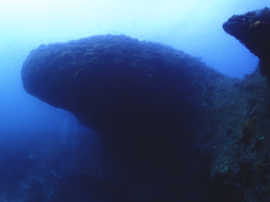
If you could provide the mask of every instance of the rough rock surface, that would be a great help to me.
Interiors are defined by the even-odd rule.
[[[215,163],[213,165],[211,173],[214,184],[224,184],[224,190],[227,190],[233,198],[228,198],[232,201],[253,202],[261,201],[259,202],[269,201],[270,197],[269,193],[270,187],[269,181],[270,175],[270,169],[269,165],[270,161],[270,141],[269,137],[270,129],[270,101],[268,84],[267,80],[260,75],[258,71],[248,76],[242,81],[238,83],[234,93],[231,94],[230,98],[222,96],[219,99],[225,98],[224,102],[228,103],[232,100],[230,109],[228,107],[227,114],[221,115],[220,118],[228,121],[223,123],[225,125],[220,125],[225,135],[223,149],[219,150]]]
[[[223,148],[218,151],[216,160],[213,164],[211,173],[213,181],[213,185],[218,184],[224,184],[224,190],[227,190],[233,198],[229,198],[230,201],[253,202],[265,202],[270,200],[270,185],[269,181],[270,177],[270,140],[269,136],[270,132],[270,102],[269,79],[269,67],[268,63],[270,43],[269,38],[270,28],[269,24],[270,20],[270,10],[266,8],[264,9],[250,12],[244,15],[239,15],[231,17],[224,25],[224,29],[237,38],[251,50],[251,51],[261,59],[259,66],[261,73],[266,74],[267,78],[263,78],[258,70],[247,76],[244,80],[239,82],[234,90],[235,93],[230,93],[231,97],[226,99],[227,93],[219,95],[219,99],[227,103],[233,101],[228,109],[226,114],[221,115],[220,118],[227,121],[224,125],[220,125],[225,136]]]
[[[270,33],[270,9],[266,7],[266,8],[259,10],[252,11],[242,15],[235,15],[230,18],[223,26],[224,30],[228,33],[235,37],[239,40],[254,54],[260,58],[260,69],[262,74],[270,77],[270,37],[269,39]]]
[[[207,187],[210,163],[209,154],[212,149],[209,145],[216,141],[218,135],[214,135],[215,126],[210,127],[213,119],[217,124],[220,120],[213,115],[216,109],[212,107],[218,91],[227,91],[224,86],[234,86],[235,80],[227,78],[204,65],[201,61],[182,52],[159,44],[141,41],[125,36],[96,36],[66,43],[43,45],[30,53],[22,68],[22,77],[24,86],[27,92],[50,104],[70,111],[83,123],[99,132],[103,139],[104,147],[107,151],[106,159],[113,159],[114,164],[112,178],[123,179],[124,183],[132,184],[151,184],[151,190],[153,200],[174,201],[184,200],[195,201],[199,198],[207,197]],[[195,189],[198,194],[191,194]]]
[[[104,146],[106,153],[104,158],[109,160],[113,165],[109,163],[103,166],[109,170],[104,175],[108,183],[117,188],[121,194],[113,196],[116,201],[196,201],[243,202],[269,201],[270,155],[269,149],[270,141],[269,137],[270,127],[269,92],[267,82],[257,71],[242,80],[232,79],[218,73],[209,68],[197,59],[184,53],[162,45],[148,42],[144,42],[124,36],[97,36],[70,42],[41,46],[37,49],[32,51],[23,65],[22,76],[26,91],[51,105],[71,111],[82,123],[97,130],[103,139]],[[76,176],[64,180],[60,192],[67,192],[70,188],[69,183],[80,184]],[[102,188],[94,190],[99,200],[99,192],[107,192]],[[91,187],[93,182],[85,180],[86,187]],[[115,186],[119,184],[125,184],[130,186]],[[108,195],[112,194],[109,187]]]
[[[181,52],[168,47],[152,43],[143,42],[123,36],[98,36],[67,43],[42,46],[32,52],[24,64],[22,71],[22,76],[25,89],[31,94],[52,105],[66,109],[72,112],[84,123],[101,132],[110,132],[127,130],[130,133],[130,127],[136,122],[136,126],[150,128],[151,122],[147,121],[146,117],[151,120],[155,118],[158,124],[158,117],[162,119],[168,115],[174,115],[176,120],[185,120],[189,123],[200,108],[202,92],[204,87],[199,85],[205,70],[204,65],[197,60]],[[152,116],[157,111],[164,116]],[[219,76],[212,70],[212,77]],[[178,113],[182,112],[187,109],[190,113]],[[188,109],[182,108],[183,105],[189,106]],[[191,114],[190,118],[187,114]]]

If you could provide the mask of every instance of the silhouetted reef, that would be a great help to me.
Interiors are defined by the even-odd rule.
[[[69,184],[80,186],[83,182],[86,186],[76,191],[89,190],[98,195],[96,200],[109,201],[244,201],[247,194],[258,194],[255,188],[263,184],[256,176],[269,176],[256,167],[258,163],[262,166],[267,165],[267,130],[270,119],[267,95],[267,81],[256,72],[248,76],[243,80],[234,79],[225,76],[208,67],[198,59],[170,47],[155,43],[141,41],[122,35],[101,35],[63,43],[43,45],[31,52],[24,64],[22,70],[22,77],[25,90],[34,96],[54,106],[62,108],[71,112],[85,125],[96,130],[101,139],[105,159],[109,159],[104,165],[103,180],[91,177],[91,173],[67,177],[61,181],[54,196],[60,200],[63,192],[71,194]],[[120,194],[103,199],[99,193],[103,192],[111,196],[111,187],[115,187]],[[247,183],[248,175],[257,179]],[[102,186],[93,188],[92,181]],[[260,152],[262,158],[257,157]]]

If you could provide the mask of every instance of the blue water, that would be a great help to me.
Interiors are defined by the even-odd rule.
[[[198,0],[168,0],[164,1],[150,0],[93,0],[89,1],[85,0],[11,0],[0,3],[0,114],[0,143],[2,147],[0,154],[0,167],[1,173],[9,173],[10,178],[4,179],[4,185],[0,183],[0,201],[6,199],[10,201],[20,196],[10,196],[12,190],[17,193],[23,193],[22,185],[31,178],[36,170],[36,177],[44,170],[45,175],[56,172],[72,172],[72,169],[78,169],[76,162],[85,158],[89,163],[85,166],[92,169],[96,176],[103,176],[99,166],[98,137],[91,130],[84,127],[70,113],[46,104],[26,93],[23,88],[20,73],[23,62],[31,50],[42,44],[67,41],[98,34],[123,34],[140,39],[166,44],[200,58],[209,66],[224,74],[232,77],[241,78],[255,69],[258,62],[257,58],[253,55],[241,44],[223,31],[222,24],[233,14],[242,13],[269,5],[269,0],[256,1],[252,0],[239,1],[231,0],[211,0],[206,2]],[[24,170],[18,176],[14,176],[23,158],[29,159],[36,158],[37,163]],[[92,155],[87,157],[82,151],[78,153],[76,145],[83,144],[84,141],[92,145]],[[10,189],[3,188],[8,183],[14,184]],[[42,165],[42,158],[49,159],[46,165]],[[57,167],[51,161],[56,160]],[[39,202],[44,199],[35,199]]]

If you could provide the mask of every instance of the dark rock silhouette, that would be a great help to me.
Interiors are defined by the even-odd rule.
[[[239,40],[254,54],[259,57],[260,61],[260,69],[262,74],[268,77],[270,76],[270,41],[269,37],[270,33],[270,9],[266,7],[266,8],[259,10],[252,11],[242,15],[235,15],[230,18],[223,26],[224,30],[228,33],[235,37]]]
[[[152,200],[167,201],[196,201],[208,198],[208,192],[209,174],[213,149],[211,145],[218,145],[217,138],[221,142],[222,137],[214,133],[219,129],[221,120],[215,115],[218,110],[218,115],[226,113],[223,109],[229,104],[225,102],[216,102],[217,94],[222,93],[227,96],[237,81],[227,78],[204,65],[201,61],[182,52],[160,44],[141,41],[125,36],[105,35],[107,36],[96,36],[66,43],[43,45],[30,53],[22,68],[22,76],[24,87],[29,93],[50,104],[70,111],[85,125],[96,130],[102,136],[105,153],[104,159],[111,159],[103,166],[108,169],[104,175],[112,181],[120,181],[119,184],[140,185],[150,184],[153,188]],[[144,200],[143,194],[135,189],[134,196],[142,196],[139,201]]]

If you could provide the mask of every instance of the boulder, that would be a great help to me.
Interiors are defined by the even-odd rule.
[[[70,111],[84,124],[103,134],[121,134],[126,133],[126,137],[130,138],[130,133],[138,135],[145,132],[168,133],[177,130],[182,132],[181,137],[188,141],[202,124],[204,120],[205,101],[204,96],[214,88],[213,83],[223,76],[209,68],[197,59],[175,49],[155,43],[141,41],[124,36],[105,35],[107,36],[96,36],[66,43],[43,45],[31,52],[24,64],[22,70],[22,78],[24,86],[27,92],[52,105]]]

